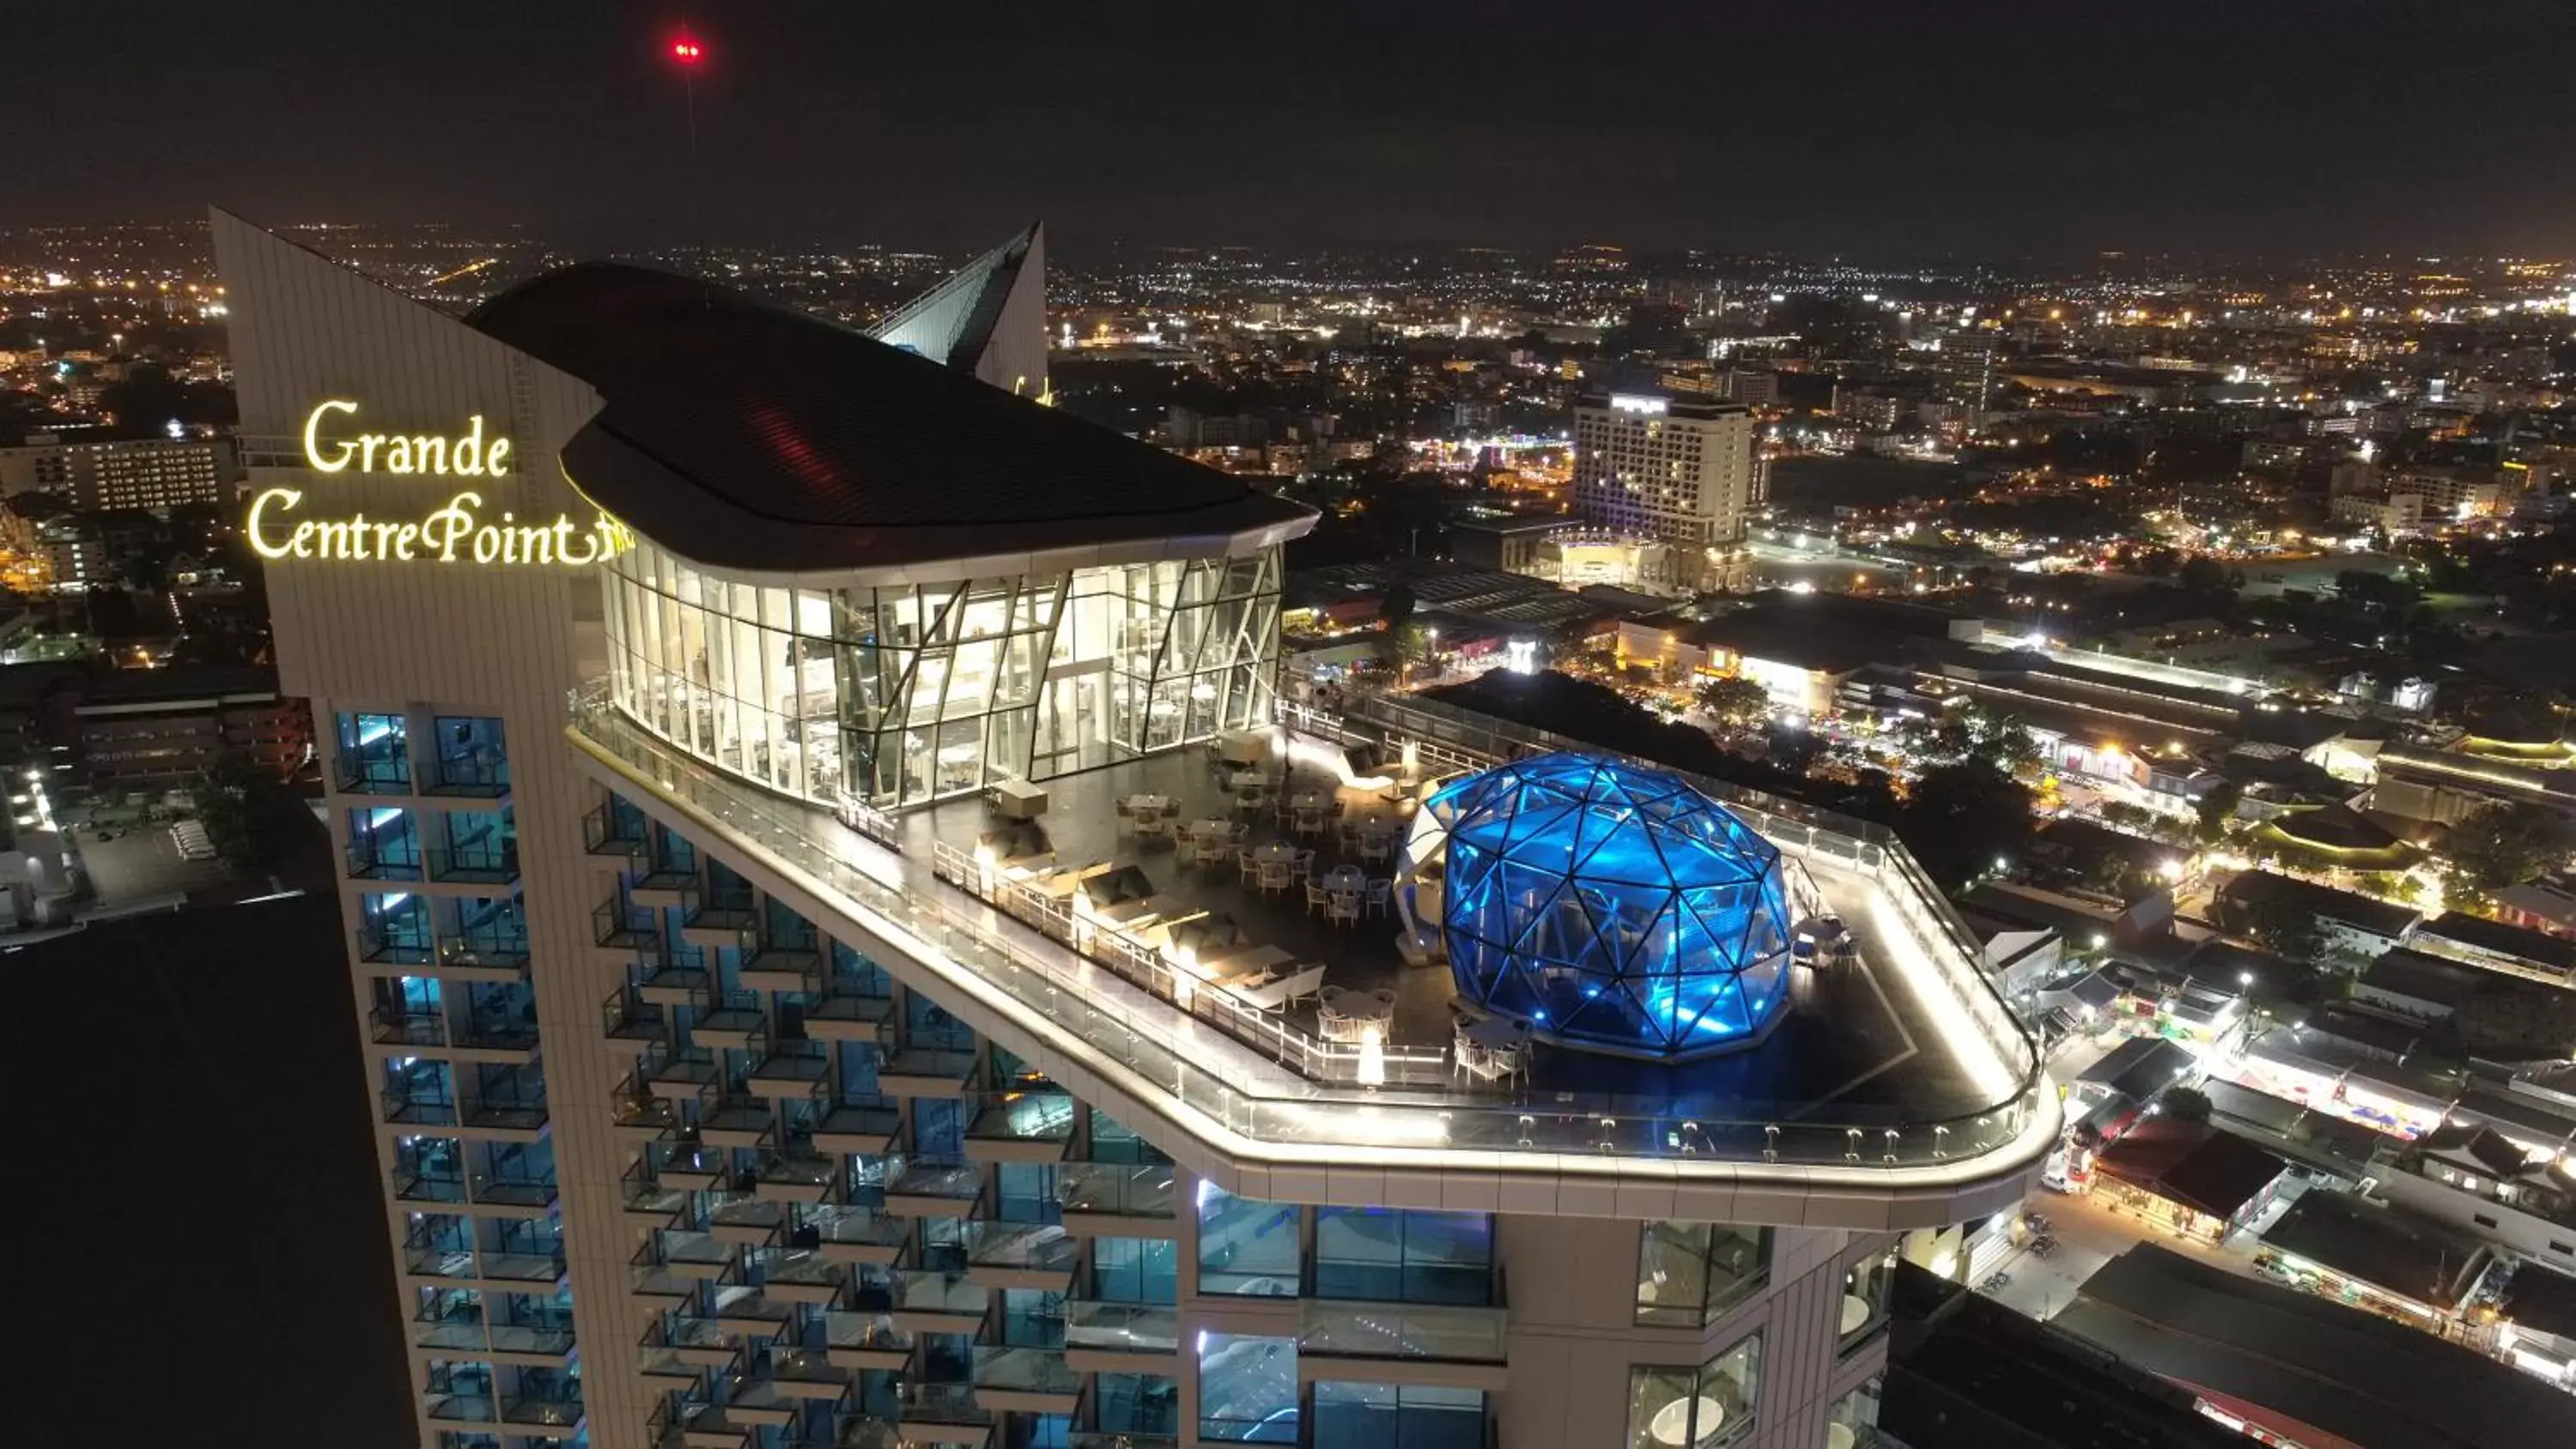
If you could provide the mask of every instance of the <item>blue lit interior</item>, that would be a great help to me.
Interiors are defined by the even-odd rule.
[[[1790,917],[1778,850],[1716,803],[1670,774],[1591,756],[1553,753],[1498,767],[1442,788],[1425,806],[1447,834],[1442,918],[1449,960],[1460,994],[1493,1011],[1529,1019],[1540,1032],[1566,1045],[1677,1056],[1741,1044],[1761,1034],[1783,998]]]

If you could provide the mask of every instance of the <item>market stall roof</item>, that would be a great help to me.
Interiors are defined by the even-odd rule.
[[[2246,1139],[2211,1125],[2158,1116],[2147,1119],[2103,1151],[2096,1165],[2100,1173],[2215,1218],[2230,1219],[2270,1187],[2286,1167],[2281,1158]]]

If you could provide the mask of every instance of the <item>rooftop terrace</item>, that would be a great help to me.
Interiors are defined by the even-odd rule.
[[[900,978],[919,968],[946,1003],[1080,1092],[1087,1080],[1141,1101],[1232,1161],[1377,1163],[1447,1170],[1475,1169],[1793,1185],[1814,1196],[1847,1189],[1886,1205],[1890,1220],[1955,1221],[1953,1195],[1992,1188],[2015,1196],[2054,1135],[2056,1113],[2027,1038],[1976,970],[1965,933],[1895,851],[1738,806],[1736,814],[1804,865],[1859,939],[1859,962],[1798,983],[1785,1021],[1755,1048],[1683,1066],[1553,1048],[1525,1049],[1525,1071],[1488,1079],[1461,1069],[1448,969],[1404,964],[1395,911],[1335,921],[1303,892],[1254,889],[1234,865],[1185,860],[1172,834],[1129,828],[1116,807],[1131,796],[1163,796],[1178,823],[1245,819],[1208,753],[1169,754],[1046,781],[1045,855],[1033,883],[1072,869],[1120,876],[1119,927],[1097,915],[1077,934],[1072,911],[976,862],[978,840],[1012,825],[981,800],[954,801],[901,817],[890,852],[813,807],[724,776],[594,701],[580,706],[570,735],[589,772],[680,831],[812,894],[818,925],[845,918],[914,959],[885,962]],[[1218,924],[1310,984],[1393,998],[1376,1043],[1329,1039],[1312,1001],[1250,1003],[1242,990],[1176,969],[1165,950],[1171,923]],[[1248,817],[1244,845],[1313,848],[1318,877],[1347,864],[1364,880],[1390,874],[1328,828],[1299,838],[1269,809]],[[1351,787],[1303,764],[1280,791],[1338,800],[1347,819],[1400,812],[1403,793]],[[1453,766],[1476,761],[1425,749]]]

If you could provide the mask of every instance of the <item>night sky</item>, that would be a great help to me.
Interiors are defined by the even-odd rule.
[[[972,245],[1042,214],[1062,247],[1105,243],[1572,242],[2008,258],[2114,249],[2301,255],[2386,249],[2563,254],[2576,248],[2576,5],[2562,0],[2156,0],[2152,3],[1506,3],[1502,0],[1321,0],[1292,4],[1082,3],[701,2],[692,12],[709,53],[696,96],[702,164],[688,165],[680,82],[661,54],[680,9],[602,0],[224,0],[14,5],[0,109],[0,225],[181,217],[215,200],[260,221],[522,221],[577,246],[703,234],[715,240]]]

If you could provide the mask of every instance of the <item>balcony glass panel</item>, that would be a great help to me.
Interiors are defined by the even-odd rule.
[[[1178,1312],[1173,1307],[1078,1298],[1064,1303],[1064,1347],[1107,1352],[1167,1354],[1178,1351]]]
[[[1080,1259],[1080,1244],[1058,1227],[989,1222],[968,1223],[967,1260],[977,1266],[1025,1271],[1071,1274]]]
[[[1068,1369],[1061,1351],[1013,1346],[977,1346],[974,1352],[974,1381],[977,1387],[1006,1391],[1072,1395],[1080,1394],[1088,1376]]]
[[[1299,1444],[1299,1386],[1296,1343],[1294,1339],[1209,1333],[1200,1337],[1198,1350],[1200,1438],[1215,1441],[1278,1444]]]
[[[1313,1290],[1320,1297],[1454,1304],[1489,1303],[1492,1286],[1492,1221],[1489,1214],[1377,1208],[1322,1207],[1316,1213]]]
[[[1174,1174],[1169,1164],[1111,1162],[1066,1163],[1054,1169],[1062,1211],[1168,1220],[1174,1216]]]
[[[1504,1360],[1506,1313],[1503,1309],[1424,1306],[1361,1302],[1311,1300],[1302,1305],[1300,1351],[1321,1356],[1427,1360],[1464,1363],[1499,1363]]]
[[[433,720],[436,761],[424,793],[463,796],[498,796],[508,792],[510,775],[503,723],[498,718],[441,716]]]
[[[1759,1334],[1746,1337],[1699,1368],[1636,1367],[1631,1374],[1627,1449],[1707,1449],[1745,1439],[1754,1429],[1760,1345]]]
[[[1104,1238],[1093,1241],[1092,1297],[1143,1304],[1171,1304],[1177,1301],[1177,1243],[1164,1239]]]
[[[411,772],[407,744],[407,722],[404,716],[393,714],[342,713],[336,716],[337,782],[341,792],[363,794],[410,794]]]
[[[1199,1252],[1199,1286],[1202,1293],[1247,1296],[1293,1297],[1298,1295],[1301,1273],[1300,1208],[1296,1205],[1237,1198],[1203,1179],[1198,1184]]]
[[[1312,1388],[1315,1443],[1350,1449],[1484,1449],[1486,1438],[1486,1396],[1479,1390],[1411,1385],[1318,1381]]]
[[[446,811],[442,839],[429,853],[430,878],[443,882],[505,884],[519,879],[518,850],[512,809],[505,807],[497,811]]]
[[[412,811],[392,806],[361,806],[347,811],[348,837],[345,857],[350,878],[415,882],[420,878],[424,855]]]
[[[1705,1222],[1656,1221],[1645,1224],[1640,1237],[1636,1315],[1638,1323],[1674,1327],[1698,1327],[1711,1323],[1760,1290],[1768,1276],[1771,1236],[1769,1228]]]

